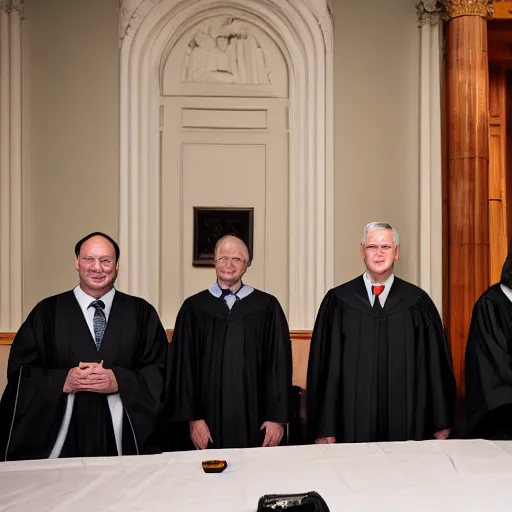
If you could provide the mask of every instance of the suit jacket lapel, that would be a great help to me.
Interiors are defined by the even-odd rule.
[[[349,283],[351,292],[348,295],[344,292],[344,299],[346,302],[363,311],[373,310],[364,281],[364,277],[362,275]],[[387,314],[391,312],[395,308],[400,305],[403,299],[402,288],[402,280],[395,276],[394,281],[383,307],[383,312]]]

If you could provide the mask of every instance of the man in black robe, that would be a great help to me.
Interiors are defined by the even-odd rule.
[[[101,233],[92,233],[77,243],[75,264],[79,275],[79,285],[73,290],[45,299],[34,308],[19,330],[12,344],[8,365],[8,382],[0,403],[0,460],[121,455],[145,453],[155,449],[150,445],[156,418],[163,408],[164,374],[167,340],[165,332],[153,307],[142,299],[124,294],[113,288],[118,269],[119,247],[109,236]]]
[[[286,318],[276,298],[242,283],[242,278],[250,263],[249,252],[244,242],[233,236],[224,236],[215,247],[215,265],[217,280],[212,287],[187,299],[179,312],[169,350],[169,416],[173,422],[189,422],[191,440],[197,449],[213,448],[239,448],[276,445],[280,443],[288,419],[289,399],[292,385],[291,366],[291,343]]]
[[[308,420],[311,438],[318,443],[418,440],[448,437],[452,423],[455,394],[455,385],[450,354],[440,317],[431,299],[423,290],[394,276],[393,267],[400,254],[398,234],[388,223],[371,223],[364,228],[360,249],[367,271],[361,276],[328,292],[321,305],[312,336],[307,380]]]
[[[474,306],[466,350],[465,367],[466,397],[469,436],[492,439],[512,439],[512,252],[507,258],[502,268],[500,283],[494,285],[484,292]]]

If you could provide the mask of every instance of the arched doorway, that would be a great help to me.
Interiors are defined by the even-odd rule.
[[[318,306],[326,290],[333,285],[333,235],[332,30],[332,17],[325,2],[298,2],[290,0],[273,0],[268,2],[232,0],[221,4],[212,0],[178,2],[174,0],[144,0],[139,3],[131,1],[122,11],[121,85],[120,242],[125,256],[120,278],[123,289],[146,298],[162,309],[162,287],[177,284],[164,282],[162,271],[162,204],[165,199],[161,197],[162,171],[161,165],[162,97],[167,59],[183,36],[201,23],[210,23],[217,17],[231,17],[247,24],[269,37],[280,51],[286,63],[289,93],[289,135],[288,232],[284,235],[288,242],[287,282],[288,296],[293,298],[287,311],[291,329],[311,329]],[[189,80],[180,65],[180,82]],[[173,310],[165,315],[172,319]],[[265,87],[269,84],[251,84]]]

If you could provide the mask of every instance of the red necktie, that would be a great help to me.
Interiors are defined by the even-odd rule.
[[[372,292],[374,296],[378,297],[384,290],[385,286],[383,285],[372,285]]]

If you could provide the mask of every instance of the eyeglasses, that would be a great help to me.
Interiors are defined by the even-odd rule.
[[[366,246],[365,245],[365,249],[370,252],[377,252],[379,249],[383,251],[383,252],[387,252],[393,249],[393,246],[391,245],[377,245],[371,244]]]
[[[242,258],[237,257],[229,258],[227,256],[223,256],[215,259],[221,265],[228,265],[226,264],[230,261],[234,264],[239,264],[246,263],[246,260]]]
[[[104,257],[106,258],[101,258],[98,260],[101,266],[107,267],[110,266],[114,264],[114,259]],[[85,264],[90,265],[94,264],[96,260],[95,258],[88,256],[80,258]]]

